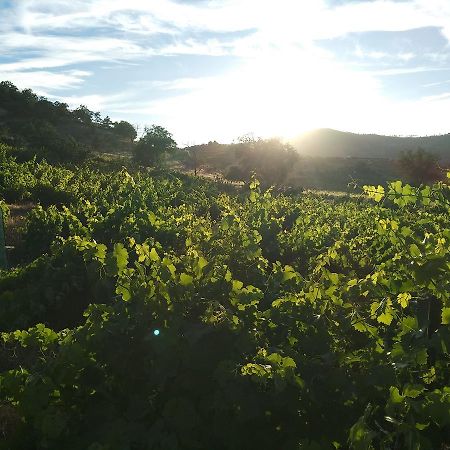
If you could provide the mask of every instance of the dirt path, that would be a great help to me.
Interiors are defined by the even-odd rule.
[[[211,171],[207,168],[201,165],[197,170],[196,176],[213,181],[217,182],[217,181],[238,187],[242,187],[245,183],[242,181],[234,181],[228,180],[224,177],[222,173],[218,171]],[[183,165],[179,164],[175,164],[171,166],[171,169],[187,175],[195,175],[193,169],[186,169]]]

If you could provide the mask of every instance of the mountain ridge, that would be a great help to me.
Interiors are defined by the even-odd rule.
[[[429,136],[388,136],[376,134],[360,134],[328,128],[320,128],[294,137],[289,141],[298,152],[303,155],[326,157],[350,157],[396,159],[400,156],[403,151],[411,150],[415,150],[420,147],[434,154],[443,160],[450,160],[450,133],[448,134]]]

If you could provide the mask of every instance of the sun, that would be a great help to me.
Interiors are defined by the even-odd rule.
[[[288,138],[316,128],[346,128],[347,123],[358,124],[362,112],[367,108],[367,100],[373,105],[378,93],[378,87],[371,78],[363,74],[354,73],[332,60],[302,52],[294,52],[288,53],[273,53],[253,59],[243,64],[238,71],[228,76],[224,81],[221,114],[226,122],[231,119],[232,123],[243,122],[248,130],[261,137],[276,136]]]
[[[305,71],[300,70],[299,63],[291,59],[282,58],[271,56],[251,61],[243,65],[240,71],[228,79],[229,90],[235,93],[237,99],[241,99],[240,106],[241,110],[239,114],[240,118],[252,132],[263,137],[274,136],[287,137],[293,134],[308,130],[320,126],[317,120],[317,103],[311,86],[314,82],[313,77]],[[235,108],[236,105],[230,105],[230,109]]]
[[[219,76],[202,79],[201,82],[186,81],[189,91],[157,105],[154,109],[168,118],[175,117],[172,127],[188,140],[192,140],[191,136],[200,135],[221,142],[231,142],[239,136],[250,133],[258,137],[279,137],[288,139],[317,128],[331,128],[357,131],[377,122],[386,115],[388,108],[381,98],[379,83],[367,73],[354,71],[340,64],[330,57],[305,50],[292,49],[288,51],[265,51],[259,57],[246,58],[238,65]]]

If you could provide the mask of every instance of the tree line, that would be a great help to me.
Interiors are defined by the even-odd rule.
[[[125,121],[112,121],[108,116],[104,117],[98,112],[91,111],[84,104],[71,110],[67,104],[59,101],[51,102],[47,98],[38,95],[30,89],[19,90],[14,84],[8,81],[2,81],[0,85],[0,141],[21,149],[19,157],[26,159],[35,155],[39,158],[48,160],[52,162],[77,162],[85,159],[94,151],[103,151],[111,149],[129,151],[137,135],[136,129],[129,123]]]
[[[87,159],[95,152],[124,153],[131,156],[135,164],[143,166],[161,166],[168,157],[195,173],[201,167],[210,172],[218,172],[231,181],[248,180],[253,173],[266,185],[274,185],[343,190],[352,179],[365,184],[377,184],[400,177],[414,183],[429,183],[440,179],[444,171],[439,169],[439,157],[424,148],[410,149],[397,154],[394,159],[382,158],[351,158],[333,157],[323,158],[304,156],[292,145],[276,138],[264,139],[246,135],[239,138],[233,144],[221,144],[215,141],[179,149],[171,133],[162,126],[154,125],[145,128],[140,139],[135,127],[125,120],[114,121],[98,112],[91,111],[83,104],[72,110],[65,102],[52,102],[28,89],[20,90],[8,80],[0,83],[0,141],[16,148],[16,157],[23,161],[36,157],[53,163],[80,162]],[[344,133],[333,132],[338,145]],[[324,140],[318,139],[317,146]],[[331,129],[327,135],[331,139]]]

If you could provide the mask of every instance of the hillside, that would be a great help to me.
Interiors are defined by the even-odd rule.
[[[436,163],[435,157],[428,151],[410,153],[408,161],[404,158],[400,158],[400,152],[393,158],[368,156],[344,156],[337,151],[335,155],[323,155],[324,151],[302,151],[303,147],[296,151],[292,146],[277,139],[257,140],[228,144],[220,144],[216,142],[185,148],[176,155],[186,170],[200,168],[207,173],[220,173],[229,180],[234,181],[248,180],[253,172],[265,186],[276,185],[297,188],[342,191],[346,191],[353,186],[362,186],[368,184],[381,184],[398,179],[403,179],[414,184],[439,180],[445,175],[443,170],[448,164],[444,156]],[[325,134],[318,132],[316,141],[312,137],[309,142],[310,146],[317,145],[319,150],[327,146],[320,147],[321,141]],[[344,144],[337,139],[336,149],[343,153]],[[330,130],[329,136],[346,134]],[[326,143],[331,148],[332,142]]]
[[[313,156],[328,157],[347,157],[376,158],[397,159],[403,150],[414,150],[420,147],[435,154],[443,160],[450,160],[450,134],[434,136],[416,137],[407,137],[387,136],[372,134],[358,134],[330,129],[318,129],[299,136],[291,141],[292,144],[301,154]]]
[[[39,96],[29,89],[20,90],[13,84],[4,80],[0,85],[0,141],[18,147],[24,160],[34,155],[55,162],[84,160],[91,151],[129,151],[133,141],[136,137],[136,132],[133,126],[126,121],[112,122],[108,116],[102,117],[100,113],[91,111],[85,106],[81,104],[77,109],[70,110],[67,104],[59,102],[51,102],[47,98]]]
[[[187,170],[199,168],[210,174],[220,173],[229,180],[235,181],[248,180],[254,172],[265,186],[275,185],[302,188],[346,191],[349,184],[380,184],[402,177],[411,182],[422,182],[426,180],[409,175],[397,161],[403,151],[421,148],[436,155],[444,168],[450,160],[450,135],[412,138],[406,138],[372,135],[361,135],[328,129],[321,129],[307,133],[292,141],[292,145],[279,139],[255,139],[245,135],[237,143],[221,144],[215,141],[187,148],[179,151],[163,151],[165,158],[152,158],[156,148],[145,142],[148,137],[160,139],[147,133],[153,129],[146,129],[146,135],[136,142],[136,131],[132,125],[125,121],[114,122],[82,105],[72,111],[66,103],[52,102],[28,89],[20,90],[10,82],[0,82],[0,142],[14,146],[13,151],[18,160],[25,161],[36,157],[40,160],[45,159],[51,163],[72,162],[78,163],[86,159],[93,153],[101,152],[107,160],[120,154],[127,162],[139,147],[147,157],[133,162],[143,165],[162,165],[164,159],[170,163],[181,164]],[[429,180],[438,180],[442,174],[438,173]],[[172,150],[176,148],[176,142],[172,140]],[[170,137],[170,132],[160,127]]]

